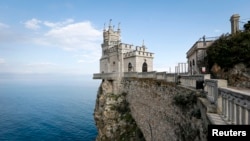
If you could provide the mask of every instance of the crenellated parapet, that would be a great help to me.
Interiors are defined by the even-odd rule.
[[[124,58],[133,57],[137,56],[144,57],[154,57],[154,53],[141,51],[135,51],[137,50],[129,52],[124,53]]]

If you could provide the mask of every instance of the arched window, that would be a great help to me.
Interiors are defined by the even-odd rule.
[[[146,61],[145,61],[142,66],[142,72],[147,72],[147,65]]]
[[[128,72],[131,72],[132,70],[132,65],[129,61],[128,66]]]
[[[115,72],[116,71],[115,62],[114,60],[113,62],[113,72]]]
[[[193,58],[193,66],[195,66],[195,62]]]

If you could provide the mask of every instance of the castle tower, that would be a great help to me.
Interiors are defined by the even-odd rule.
[[[236,14],[232,15],[230,19],[231,23],[231,34],[233,34],[237,33],[238,30],[239,32],[239,18],[240,18],[239,14]]]
[[[108,29],[107,31],[105,27],[104,26],[103,35],[103,44],[105,47],[110,46],[116,45],[120,43],[120,29],[118,24],[118,28],[117,31],[114,31],[114,26],[111,25],[111,21],[113,20],[110,20]]]
[[[110,19],[108,28],[107,31],[105,26],[104,24],[103,37],[102,50],[102,56],[100,60],[100,71],[101,73],[105,73],[118,72],[118,70],[120,70],[119,60],[121,60],[119,53],[119,48],[118,48],[121,41],[120,36],[121,31],[118,24],[118,28],[116,32],[114,29],[114,26],[111,25],[111,21],[113,21]]]

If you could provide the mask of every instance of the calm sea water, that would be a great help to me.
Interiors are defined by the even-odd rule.
[[[19,78],[8,78],[0,79],[0,140],[3,141],[94,141],[97,134],[97,131],[94,123],[93,114],[98,86],[97,83],[89,85],[88,81],[81,81],[81,77],[76,80],[70,78],[57,80],[58,78],[50,79],[32,78],[27,79],[24,77]]]

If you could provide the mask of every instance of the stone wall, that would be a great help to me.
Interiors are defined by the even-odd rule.
[[[206,140],[207,128],[208,121],[203,121],[201,117],[206,117],[206,111],[201,114],[202,104],[197,104],[199,103],[197,97],[199,97],[200,93],[189,89],[184,87],[176,86],[172,83],[169,83],[162,81],[150,79],[123,79],[122,83],[121,88],[123,92],[127,93],[127,101],[129,102],[131,113],[137,124],[141,130],[144,136],[147,141],[155,140],[160,141],[183,141],[187,140],[198,141]]]

